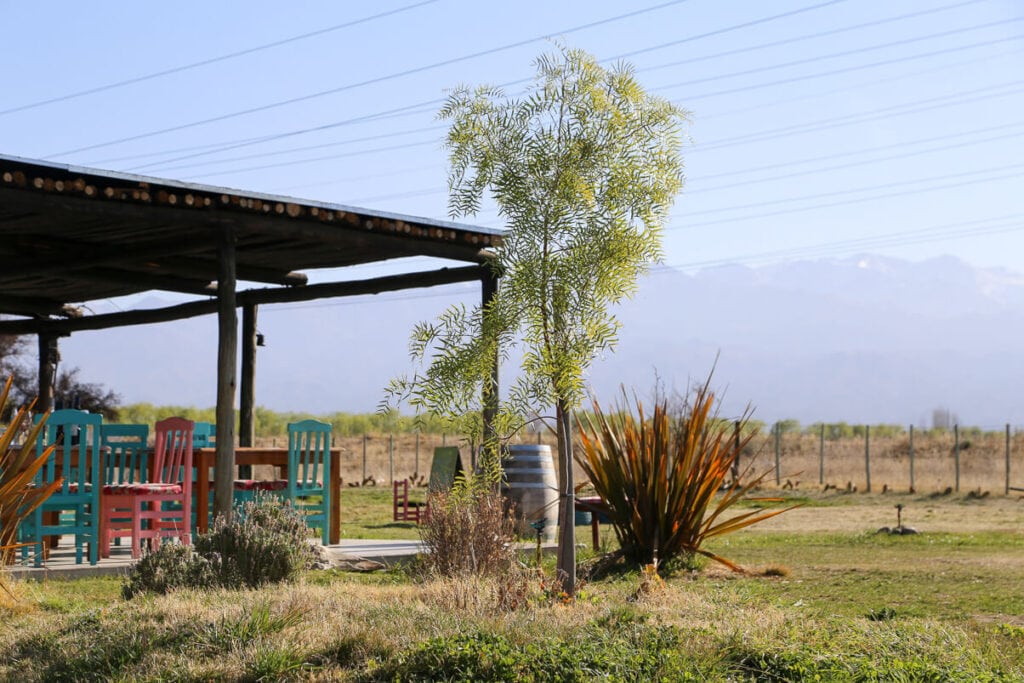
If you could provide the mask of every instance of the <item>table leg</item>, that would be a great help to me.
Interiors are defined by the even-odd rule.
[[[209,460],[205,454],[200,454],[197,460],[196,475],[198,479],[195,483],[196,526],[198,532],[204,533],[208,531],[209,512],[208,508],[209,500]]]

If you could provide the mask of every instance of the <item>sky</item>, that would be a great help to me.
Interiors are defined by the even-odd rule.
[[[563,44],[590,52],[605,64],[628,61],[642,86],[690,111],[683,151],[687,179],[666,225],[662,268],[689,271],[735,263],[751,265],[872,253],[918,261],[950,253],[973,265],[1024,272],[1024,8],[1020,0],[684,0],[625,3],[596,0],[477,2],[453,0],[381,0],[377,2],[181,1],[160,6],[139,2],[31,3],[0,0],[0,35],[8,65],[0,73],[0,154],[319,200],[430,218],[447,218],[445,127],[436,117],[448,89],[461,85],[497,84],[514,96],[530,85],[536,57]],[[501,229],[493,210],[461,221]],[[362,268],[367,277],[393,268],[383,263]],[[332,274],[311,272],[311,281],[332,279]]]

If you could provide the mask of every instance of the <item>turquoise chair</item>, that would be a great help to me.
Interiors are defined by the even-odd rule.
[[[308,526],[321,529],[323,545],[329,545],[330,488],[329,483],[330,467],[331,425],[314,420],[305,420],[287,425],[289,441],[288,472],[287,479],[262,481],[256,480],[236,480],[234,488],[234,504],[238,506],[255,499],[259,492],[269,492],[283,500],[290,501],[295,508],[304,514]]]
[[[26,560],[30,549],[35,549],[35,566],[42,566],[45,537],[56,535],[74,535],[76,564],[82,564],[84,557],[84,547],[88,544],[89,564],[96,565],[99,555],[99,497],[101,481],[100,443],[102,416],[78,410],[67,409],[51,412],[37,442],[37,453],[52,444],[64,447],[54,451],[35,479],[39,485],[63,479],[61,488],[30,514],[22,524],[20,530],[22,541],[31,545],[22,548],[22,557]]]
[[[195,428],[193,434],[193,448],[200,448],[213,447],[217,444],[215,443],[216,431],[216,425],[208,422],[194,422]]]

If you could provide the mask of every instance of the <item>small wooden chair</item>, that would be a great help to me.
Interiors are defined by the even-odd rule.
[[[126,485],[104,493],[104,508],[111,512],[104,526],[105,536],[103,546],[109,554],[110,538],[117,536],[130,536],[132,540],[132,556],[140,557],[143,540],[152,540],[154,545],[159,545],[161,539],[167,537],[179,538],[183,544],[190,544],[192,531],[191,508],[193,470],[193,422],[180,417],[172,417],[155,423],[156,438],[153,465],[145,481]],[[116,521],[127,516],[128,524],[121,524]]]
[[[102,488],[100,518],[100,557],[109,557],[111,536],[107,530],[111,528],[127,529],[130,533],[131,509],[116,507],[125,503],[126,498],[115,493],[147,480],[148,453],[147,448],[149,428],[144,424],[106,424],[101,427],[101,447],[104,455],[101,465]],[[118,544],[122,535],[112,536]]]
[[[22,547],[22,557],[26,559],[31,545],[37,548],[34,560],[36,566],[42,566],[47,536],[74,534],[76,564],[82,564],[87,543],[89,563],[95,565],[99,559],[100,439],[101,415],[73,409],[63,409],[50,414],[37,442],[37,452],[41,454],[47,446],[54,444],[62,448],[60,454],[54,452],[37,475],[36,485],[45,485],[61,480],[61,487],[22,522],[18,533],[27,545]]]
[[[393,521],[413,521],[418,524],[429,519],[429,503],[414,501],[409,501],[409,487],[410,483],[408,479],[393,481]]]

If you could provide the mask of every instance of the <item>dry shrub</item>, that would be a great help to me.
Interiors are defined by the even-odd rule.
[[[514,541],[514,518],[500,493],[486,487],[482,489],[466,486],[448,491],[431,493],[430,502],[430,517],[420,528],[421,539],[426,547],[425,566],[431,575],[443,577],[476,576],[498,576],[517,565],[517,552]]]

